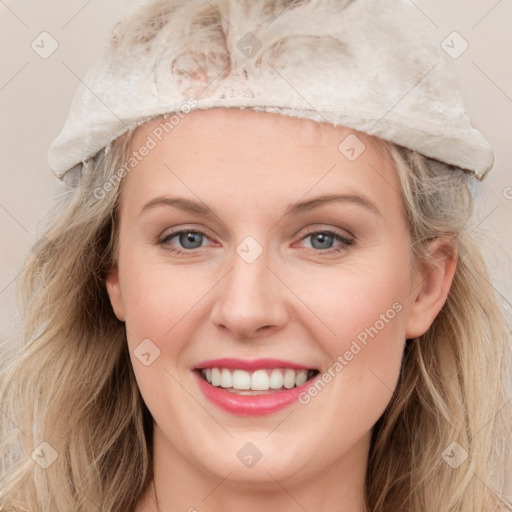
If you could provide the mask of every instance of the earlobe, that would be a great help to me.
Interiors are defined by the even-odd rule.
[[[109,270],[106,277],[105,282],[107,292],[115,315],[121,321],[125,321],[125,317],[124,306],[119,280],[119,273],[117,265]]]
[[[423,335],[430,327],[446,302],[452,283],[455,272],[457,260],[457,252],[449,238],[441,238],[430,242],[429,251],[432,257],[432,261],[423,265],[422,270],[412,292],[406,327],[406,338],[416,338]]]

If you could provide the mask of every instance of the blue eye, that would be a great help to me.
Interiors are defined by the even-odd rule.
[[[182,247],[188,250],[198,249],[202,246],[203,238],[207,235],[201,231],[195,230],[182,230],[171,233],[163,238],[159,243],[164,244],[170,244],[172,239],[177,238]],[[178,252],[186,252],[179,249],[173,248],[169,250],[174,250]]]
[[[311,243],[315,253],[325,253],[327,254],[340,252],[355,244],[355,240],[342,235],[333,231],[325,230],[327,231],[310,231],[302,240],[310,238],[312,242]],[[341,243],[332,249],[332,244],[336,239]],[[318,244],[313,243],[315,240],[319,242]],[[310,248],[305,248],[310,252]]]
[[[322,231],[321,230],[311,231],[305,236],[300,241],[311,238],[312,242],[312,248],[306,247],[306,252],[318,255],[325,254],[338,253],[347,250],[348,247],[355,244],[355,240],[333,231],[327,230]],[[195,229],[181,229],[168,234],[157,243],[160,245],[165,246],[166,250],[180,254],[186,254],[202,247],[204,240],[209,237],[203,231]],[[332,245],[336,240],[340,243],[332,249]],[[176,239],[180,247],[176,247],[176,242],[172,243],[172,239]]]

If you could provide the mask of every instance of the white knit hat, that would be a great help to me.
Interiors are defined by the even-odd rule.
[[[114,27],[110,45],[100,60],[89,72],[75,94],[70,112],[62,131],[49,149],[49,165],[60,178],[70,169],[92,157],[126,131],[158,116],[219,107],[242,108],[271,112],[344,126],[379,137],[446,163],[472,171],[481,180],[493,165],[493,150],[481,133],[472,127],[445,53],[434,39],[424,15],[408,0],[200,0],[160,0],[145,2]]]

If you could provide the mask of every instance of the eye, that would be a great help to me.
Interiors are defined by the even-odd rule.
[[[180,229],[182,230],[177,230],[166,235],[160,240],[159,239],[158,244],[165,246],[166,249],[177,253],[185,253],[202,247],[202,243],[207,236],[203,231],[196,229]],[[183,248],[176,248],[175,245],[177,241]],[[176,238],[176,242],[171,241]]]
[[[311,247],[305,247],[306,252],[316,254],[325,254],[338,253],[347,250],[347,247],[355,245],[355,239],[346,236],[340,233],[330,230],[310,230],[301,240],[311,239]],[[164,246],[166,250],[180,254],[186,254],[202,247],[205,240],[209,238],[206,233],[198,229],[180,229],[167,234],[161,239],[157,241],[158,245]],[[337,241],[338,245],[333,248],[332,244]]]
[[[347,250],[348,247],[355,245],[355,239],[346,236],[334,231],[328,230],[316,230],[312,231],[309,231],[307,235],[300,240],[311,239],[312,250],[306,246],[307,252],[311,253],[321,254],[325,253],[329,254],[334,253],[338,253]],[[340,244],[332,248],[332,244],[337,240]]]

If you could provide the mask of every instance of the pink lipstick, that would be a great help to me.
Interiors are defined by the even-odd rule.
[[[293,362],[274,359],[259,359],[250,361],[230,358],[203,361],[194,367],[194,374],[199,388],[206,398],[216,406],[232,414],[250,416],[268,415],[279,411],[291,405],[298,400],[299,395],[307,390],[317,379],[319,371],[307,366]],[[223,375],[222,388],[219,381],[220,371]],[[254,385],[256,375],[260,384]],[[216,376],[212,377],[212,372],[216,372]],[[237,385],[234,384],[235,374]]]

